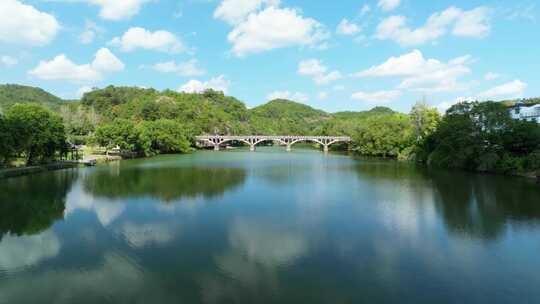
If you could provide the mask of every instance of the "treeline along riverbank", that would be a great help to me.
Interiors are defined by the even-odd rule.
[[[195,148],[195,136],[205,134],[242,135],[250,134],[265,135],[315,135],[348,136],[353,137],[352,150],[361,155],[420,162],[431,166],[508,174],[535,175],[540,168],[540,128],[539,124],[510,119],[509,107],[515,101],[495,102],[468,102],[455,105],[443,115],[425,103],[417,103],[407,115],[384,107],[377,107],[369,111],[328,113],[289,100],[274,100],[249,110],[242,102],[233,97],[211,90],[198,94],[179,93],[173,91],[111,86],[86,93],[80,101],[64,101],[40,89],[15,85],[2,85],[0,92],[0,167],[10,167],[17,161],[29,166],[50,163],[65,155],[70,144],[116,148],[141,156],[171,153],[187,153]],[[336,149],[346,148],[337,144]]]

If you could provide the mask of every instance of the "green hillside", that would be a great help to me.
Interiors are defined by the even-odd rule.
[[[332,119],[332,115],[300,103],[286,100],[275,100],[255,108],[248,110],[244,103],[233,97],[227,96],[220,92],[209,90],[200,94],[181,93],[169,90],[161,92],[151,89],[145,89],[129,87],[118,87],[110,86],[103,89],[95,90],[84,95],[81,101],[83,106],[94,108],[98,114],[106,120],[123,119],[138,121],[165,119],[170,119],[179,121],[191,128],[194,134],[313,134],[319,133],[325,121]]]
[[[38,103],[52,110],[58,110],[64,102],[63,100],[47,92],[40,88],[11,84],[0,85],[0,110],[5,111],[7,108],[16,103]]]
[[[333,114],[333,119],[326,121],[322,127],[321,132],[325,135],[342,135],[353,136],[366,119],[373,117],[379,116],[396,114],[396,112],[386,107],[376,107],[372,109],[367,111],[354,112],[352,111],[338,112]]]
[[[279,134],[316,134],[320,133],[321,127],[324,122],[331,119],[331,115],[323,111],[314,109],[307,105],[287,100],[278,99],[269,102],[263,105],[254,108],[249,111],[250,117],[250,125],[253,133],[262,135]]]
[[[161,119],[177,120],[192,129],[194,134],[211,133],[234,134],[244,133],[248,130],[247,123],[248,114],[245,105],[234,97],[225,96],[223,93],[209,90],[201,94],[180,93],[169,90],[162,92],[151,89],[145,89],[130,87],[118,87],[110,86],[105,89],[95,90],[84,95],[81,101],[83,106],[95,108],[96,112],[105,120],[126,119],[137,121],[151,121]]]
[[[201,94],[181,93],[169,90],[161,92],[156,90],[133,87],[119,87],[111,86],[86,93],[80,102],[67,102],[41,89],[27,86],[7,84],[0,86],[0,109],[5,109],[16,103],[39,103],[50,109],[61,113],[69,130],[78,135],[82,135],[92,131],[97,122],[105,122],[117,119],[127,119],[133,121],[153,121],[161,119],[176,120],[185,125],[192,134],[262,134],[266,135],[279,134],[327,134],[331,135],[350,134],[358,122],[368,117],[394,113],[390,108],[377,107],[369,111],[357,112],[341,112],[330,114],[304,104],[282,99],[274,100],[252,109],[247,109],[244,103],[233,97],[227,96],[220,92],[209,90]]]

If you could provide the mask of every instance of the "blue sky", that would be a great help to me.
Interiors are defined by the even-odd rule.
[[[233,95],[252,107],[278,97],[293,99],[327,111],[364,110],[381,104],[406,113],[417,100],[424,99],[442,110],[461,99],[497,99],[540,96],[540,58],[540,2],[531,0],[497,1],[342,0],[336,1],[286,0],[0,0],[0,83],[17,83],[41,87],[63,98],[77,98],[83,91],[111,84],[181,90],[192,92],[211,87]]]

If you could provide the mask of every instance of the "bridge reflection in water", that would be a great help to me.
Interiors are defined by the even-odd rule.
[[[204,145],[213,146],[215,151],[219,151],[221,146],[226,143],[235,141],[244,143],[250,146],[250,151],[255,151],[256,147],[259,143],[270,141],[279,143],[286,146],[287,151],[291,151],[292,145],[299,142],[313,142],[322,146],[324,151],[328,152],[330,145],[337,143],[347,143],[351,141],[351,138],[346,136],[236,136],[208,135],[206,136],[197,136],[196,139],[199,143]]]

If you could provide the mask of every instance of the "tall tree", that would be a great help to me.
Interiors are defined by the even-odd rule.
[[[54,159],[58,152],[63,152],[66,146],[66,139],[64,126],[61,117],[53,113],[41,106],[36,104],[14,104],[6,113],[6,119],[9,127],[9,131],[13,134],[13,147],[15,153],[24,156],[28,165],[43,163]]]
[[[414,127],[415,135],[417,142],[425,138],[436,130],[441,120],[441,116],[436,108],[430,106],[424,101],[420,102],[417,102],[413,107],[410,112],[411,121]]]
[[[4,166],[8,163],[11,156],[13,152],[13,141],[12,132],[10,132],[8,123],[2,114],[0,112],[0,167]]]

